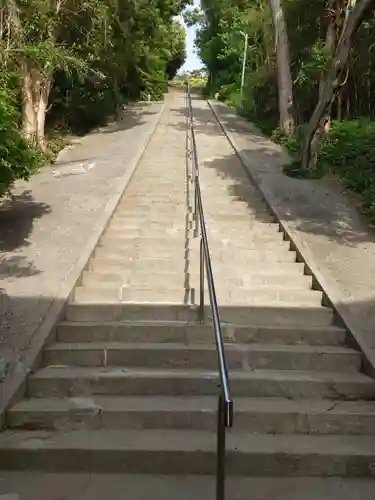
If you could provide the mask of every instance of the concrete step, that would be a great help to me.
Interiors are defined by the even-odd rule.
[[[122,213],[137,214],[137,216],[143,216],[146,218],[151,216],[156,218],[161,217],[168,217],[169,214],[186,214],[187,210],[191,211],[187,205],[188,201],[185,194],[185,198],[177,203],[170,201],[161,202],[156,200],[151,201],[143,200],[128,202],[122,202],[117,206],[116,213]]]
[[[74,301],[80,303],[95,302],[99,303],[134,302],[184,303],[199,304],[199,290],[198,283],[196,289],[189,289],[184,284],[183,276],[181,276],[180,288],[172,288],[173,284],[166,281],[161,285],[152,286],[152,279],[147,287],[122,285],[118,287],[77,287],[74,292]],[[322,302],[322,295],[320,291],[309,290],[274,288],[269,287],[251,288],[231,288],[229,282],[229,290],[228,285],[216,288],[216,295],[219,306],[234,304],[250,306],[260,304],[276,305],[283,304],[297,307],[314,305],[319,306]],[[209,294],[206,285],[205,292],[205,300],[209,305]]]
[[[117,211],[125,211],[132,210],[135,206],[139,212],[167,213],[168,210],[172,214],[176,204],[180,210],[188,208],[192,209],[194,205],[194,190],[190,190],[188,194],[185,190],[177,204],[176,201],[165,196],[155,198],[153,195],[151,203],[149,196],[144,196],[137,199],[128,199],[124,197],[117,207]],[[215,213],[220,214],[227,214],[243,216],[250,216],[253,214],[269,214],[269,210],[265,207],[263,202],[255,201],[253,209],[246,203],[240,201],[224,200],[219,199],[215,204]],[[203,200],[205,208],[209,200]]]
[[[213,178],[206,177],[206,173],[201,171],[200,182],[201,186],[202,196],[205,196],[208,202],[222,201],[223,202],[233,201],[245,203],[252,208],[252,202],[265,206],[264,200],[257,189],[252,186],[242,184],[245,182],[241,179],[238,183],[235,178],[231,178],[229,182],[224,182],[227,180],[211,177]]]
[[[0,468],[5,469],[41,470],[51,472],[110,472],[180,474],[214,474],[216,459],[216,444],[215,433],[207,431],[155,430],[100,430],[84,429],[68,432],[24,431],[6,431],[0,437]],[[240,432],[228,433],[226,461],[228,475],[267,476],[322,476],[369,477],[374,476],[375,444],[375,436],[359,436],[257,435]]]
[[[78,398],[43,398],[25,399],[15,404],[7,413],[6,425],[11,428],[33,430],[54,430],[67,431],[77,429],[120,429],[124,430],[135,429],[170,429],[215,430],[217,423],[217,396],[156,397],[135,397],[97,396]],[[288,400],[281,398],[237,398],[234,405],[234,418],[236,431],[244,431],[256,434],[286,434],[362,435],[375,436],[375,403],[364,401],[347,402],[322,400]]]
[[[214,341],[214,333],[212,324],[189,323],[183,322],[152,322],[139,322],[61,322],[57,328],[57,341],[64,342],[147,342],[160,342],[205,343]],[[226,343],[234,342],[247,343],[266,343],[296,345],[319,345],[333,346],[344,345],[346,338],[346,333],[344,329],[335,326],[317,327],[307,326],[299,328],[283,328],[278,326],[258,328],[222,323],[222,334]]]
[[[71,302],[66,309],[66,320],[71,321],[137,321],[141,318],[145,321],[197,321],[199,311],[197,306],[176,304],[159,304],[151,303],[129,304],[117,304],[90,303],[82,304]],[[288,305],[276,306],[262,305],[250,307],[246,306],[230,306],[220,307],[220,317],[222,322],[232,323],[255,327],[264,326],[295,327],[315,327],[333,325],[333,314],[330,308],[312,306],[296,307]],[[206,305],[205,310],[206,320],[211,317],[211,307]]]
[[[263,200],[255,197],[248,201],[238,196],[228,194],[228,190],[218,189],[216,186],[214,189],[206,190],[202,190],[203,205],[206,213],[214,212],[217,208],[226,209],[229,214],[232,208],[232,207],[237,210],[249,213],[256,213],[260,214],[269,212]]]
[[[237,217],[233,217],[231,221],[224,222],[222,221],[211,221],[210,225],[208,222],[211,216],[208,216],[206,222],[208,230],[213,234],[217,232],[223,233],[224,232],[241,232],[241,230],[246,231],[249,235],[251,231],[261,231],[265,233],[275,232],[279,232],[279,224],[275,222],[269,222],[252,218],[238,219]],[[137,227],[141,222],[118,217],[115,216],[111,221],[111,226],[121,228],[119,229]],[[167,220],[159,220],[152,223],[151,228],[154,225],[160,225],[164,227],[169,225]],[[183,225],[185,222],[185,217],[177,221],[174,223]]]
[[[239,231],[243,230],[249,233],[254,230],[274,231],[278,232],[280,227],[279,223],[274,221],[269,221],[269,217],[265,218],[264,214],[251,214],[249,217],[245,218],[232,217],[232,220],[221,221],[212,220],[211,217],[214,215],[215,211],[210,212],[208,211],[205,217],[206,224],[208,228],[212,233],[220,231],[220,232],[233,231]],[[211,223],[208,222],[211,219]],[[230,210],[228,210],[229,214]]]
[[[184,224],[187,219],[192,219],[192,215],[188,212],[187,207],[184,211],[179,209],[174,211],[169,214],[161,214],[157,213],[155,214],[152,210],[148,213],[133,211],[126,210],[116,211],[113,216],[111,220],[112,222],[116,221],[120,223],[127,224],[159,224],[159,223],[164,225],[170,223],[174,225],[177,224]]]
[[[231,233],[230,229],[221,231],[216,228],[213,232],[209,226],[207,230],[209,245],[211,249],[221,243],[226,245],[234,249],[241,248],[245,248],[253,243],[260,244],[267,242],[274,242],[275,244],[280,241],[284,241],[284,234],[280,231],[263,231],[256,229],[250,231],[246,229],[240,230],[236,230],[236,233]]]
[[[100,241],[100,246],[109,248],[118,249],[125,251],[131,250],[135,248],[154,248],[154,252],[167,251],[171,253],[175,250],[187,246],[191,250],[199,246],[199,242],[196,238],[194,241],[191,231],[188,235],[188,243],[185,238],[168,240],[162,236],[152,239],[147,237],[139,238],[129,238],[121,233],[117,236],[103,236]],[[259,239],[252,239],[242,245],[235,241],[234,242],[217,240],[210,241],[210,248],[214,249],[219,252],[227,250],[232,251],[234,244],[236,247],[236,252],[242,252],[254,250],[272,250],[276,251],[280,250],[290,250],[290,243],[279,238],[265,240]]]
[[[239,232],[235,235],[227,234],[227,231],[222,232],[216,231],[215,233],[209,232],[208,235],[210,248],[216,247],[222,245],[232,248],[245,249],[251,247],[251,245],[260,245],[268,243],[277,245],[285,240],[282,232],[264,232],[255,230],[250,232],[246,231]],[[135,240],[144,241],[149,240],[151,245],[151,241],[164,241],[164,243],[170,243],[180,239],[185,241],[187,235],[189,236],[189,240],[192,241],[193,235],[190,229],[187,234],[186,229],[177,231],[169,231],[167,240],[164,233],[159,231],[146,231],[146,227],[142,228],[125,230],[124,229],[116,230],[109,226],[101,238],[112,238],[121,239],[125,241]],[[196,246],[200,240],[197,238]]]
[[[284,239],[284,235],[278,228],[268,224],[259,222],[252,226],[246,226],[242,224],[238,224],[228,225],[224,227],[221,225],[217,225],[213,224],[209,226],[207,224],[207,232],[209,240],[209,244],[212,240],[219,239],[228,239],[233,245],[238,241],[245,240],[249,241],[253,237],[258,237],[259,240],[274,238],[279,239]]]
[[[109,228],[105,232],[101,238],[100,242],[104,242],[108,240],[115,240],[124,244],[134,246],[151,246],[156,245],[156,249],[161,247],[182,245],[185,246],[187,241],[191,239],[190,233],[182,232],[177,233],[168,236],[168,239],[161,233],[151,235],[143,234],[138,234],[133,231],[129,233],[121,231],[114,231]]]
[[[142,269],[143,272],[159,274],[174,274],[183,272],[196,273],[199,271],[199,264],[196,257],[193,262],[184,262],[184,259],[176,255],[176,260],[172,261],[166,257],[154,258],[132,259],[124,255],[119,257],[95,257],[90,260],[89,265],[89,269],[95,272],[106,273],[111,272],[126,272],[126,268],[136,272]],[[229,277],[237,278],[235,277],[246,275],[250,276],[254,273],[259,274],[263,271],[264,275],[281,274],[287,277],[292,272],[298,272],[303,275],[305,264],[289,261],[281,262],[263,261],[252,259],[248,263],[237,266],[233,264],[233,259],[226,261],[213,263],[213,268],[214,276]]]
[[[213,247],[216,239],[220,241],[226,240],[231,242],[233,246],[237,241],[241,246],[252,241],[272,241],[284,239],[283,233],[270,228],[263,229],[259,226],[249,229],[244,227],[240,228],[234,227],[229,227],[224,230],[210,226],[208,234],[210,246]],[[174,238],[186,233],[186,227],[183,223],[178,227],[170,227],[166,224],[158,226],[160,227],[152,226],[148,230],[146,225],[135,227],[128,227],[124,224],[120,224],[115,221],[108,226],[104,234],[107,236],[117,236],[121,234],[128,238],[151,238],[149,239],[159,238],[163,235],[168,238]]]
[[[205,220],[207,224],[214,223],[219,224],[238,223],[242,223],[246,224],[251,223],[255,220],[260,222],[275,223],[276,221],[275,217],[267,211],[259,212],[250,212],[250,211],[246,214],[241,213],[233,214],[229,211],[227,212],[223,211],[218,213],[216,211],[212,213],[205,213]]]
[[[234,254],[230,249],[223,249],[219,251],[215,248],[210,249],[212,262],[222,263],[226,264],[229,258],[233,261],[238,265],[244,264],[246,270],[246,265],[253,263],[256,265],[272,263],[273,264],[281,264],[289,262],[296,263],[296,253],[287,248],[267,249],[259,245],[259,247],[253,250],[250,249],[246,250],[238,250],[237,248]],[[198,258],[198,253],[191,252],[191,262],[192,266],[199,263]],[[233,262],[231,265],[234,267]]]
[[[182,229],[185,230],[187,224],[190,224],[190,221],[185,219],[185,217],[178,219],[153,221],[145,219],[143,220],[138,220],[134,218],[130,220],[126,218],[114,217],[111,222],[109,227],[118,229],[122,231],[125,229],[133,230],[140,229],[138,230],[145,229],[152,231],[164,230],[162,229],[166,228],[169,230],[178,230]]]
[[[190,206],[188,204],[189,201],[185,195],[185,204],[180,204],[176,207],[170,207],[170,212],[168,213],[163,209],[158,208],[160,204],[156,204],[156,210],[151,202],[148,207],[140,205],[138,209],[131,208],[124,206],[120,203],[117,207],[113,215],[113,217],[123,218],[125,220],[131,220],[135,218],[141,220],[148,219],[152,221],[168,220],[169,215],[174,220],[184,219],[188,215],[190,218],[191,214]]]
[[[183,200],[182,198],[177,202],[166,197],[156,199],[155,197],[152,197],[152,203],[148,197],[142,197],[138,199],[128,199],[124,198],[117,207],[117,211],[133,211],[149,213],[166,213],[164,214],[173,213],[174,209],[184,211],[185,211],[187,206],[187,197],[185,192]]]
[[[19,471],[1,471],[0,493],[6,494],[4,500],[61,500],[62,498],[72,500],[102,500],[106,498],[113,500],[124,500],[124,490],[128,500],[144,500],[148,498],[155,500],[175,500],[178,492],[178,500],[205,499],[215,499],[215,482],[212,476],[182,475],[133,474],[121,473],[117,474],[89,473],[50,473],[38,471],[23,472]],[[249,492],[251,492],[251,500],[373,500],[373,480],[369,478],[358,479],[337,477],[326,478],[310,477],[250,477],[228,476],[227,481],[227,491],[234,493],[231,500],[249,500]],[[15,495],[9,495],[10,491]]]
[[[161,252],[159,248],[156,249],[151,245],[130,249],[125,249],[118,246],[106,245],[97,247],[95,251],[95,257],[100,258],[112,258],[127,259],[136,258],[144,260],[152,259],[156,259],[164,261],[168,260],[170,262],[170,257],[180,258],[181,262],[183,263],[186,251],[183,245],[179,244],[178,246],[168,247],[166,243],[164,250]]]
[[[217,366],[217,350],[213,338],[211,343],[204,344],[162,343],[137,343],[108,341],[102,342],[80,343],[55,343],[45,348],[43,355],[43,366],[59,365],[66,366],[109,366],[142,367],[162,369],[186,368],[215,370]],[[328,371],[337,372],[358,372],[361,366],[361,353],[345,347],[319,346],[302,346],[263,344],[234,344],[225,344],[225,352],[228,370],[252,370],[256,369]]]
[[[142,369],[118,367],[56,367],[41,368],[28,378],[28,397],[85,397],[97,395],[134,395],[138,396],[151,395],[179,396],[186,395],[218,395],[218,371],[176,369],[172,370]],[[330,372],[287,370],[270,370],[236,371],[232,370],[230,374],[232,397],[282,397],[288,399],[314,399],[355,400],[359,399],[372,400],[375,396],[375,380],[360,373]]]
[[[155,251],[163,250],[167,249],[171,251],[175,249],[185,248],[187,244],[186,239],[186,235],[180,238],[168,239],[159,236],[153,239],[147,237],[139,238],[129,238],[121,233],[117,236],[103,236],[100,241],[100,246],[110,246],[114,248],[120,248],[124,250],[130,250],[128,249],[150,247],[155,248]]]
[[[154,258],[156,257],[164,259],[169,258],[173,258],[180,255],[182,259],[188,258],[191,251],[189,251],[185,242],[181,241],[175,242],[170,246],[166,241],[163,246],[156,247],[151,244],[141,246],[129,245],[125,246],[121,244],[112,243],[104,240],[101,245],[96,248],[95,255],[100,258],[109,255],[113,255],[116,257],[125,258],[129,257],[130,258]]]
[[[220,307],[224,306],[228,303],[234,303],[251,306],[259,304],[264,304],[268,303],[269,305],[286,304],[297,307],[315,305],[317,306],[322,305],[322,292],[314,290],[299,288],[288,288],[286,283],[284,288],[280,287],[264,286],[255,286],[247,285],[236,287],[229,281],[226,286],[220,283],[216,288],[216,294],[219,306]],[[199,301],[199,289],[198,281],[190,278],[190,291],[191,301],[198,305]],[[205,283],[205,301],[208,305],[210,301],[208,288]]]
[[[155,281],[155,279],[153,275],[146,272],[134,272],[130,270],[121,274],[113,273],[102,273],[84,272],[82,279],[82,286],[86,287],[107,288],[119,287],[122,285],[126,285],[130,287],[146,288],[150,288]],[[177,272],[176,274],[167,274],[163,276],[162,283],[166,284],[173,289],[179,289],[188,287],[187,278],[181,272],[178,276]]]
[[[156,177],[143,174],[138,183],[132,185],[130,184],[125,194],[126,199],[139,196],[140,192],[144,190],[148,191],[151,189],[156,190],[156,196],[160,196],[165,193],[167,195],[173,195],[179,191],[183,191],[186,187],[187,182],[186,177],[186,172],[183,171],[179,172],[171,172],[167,179],[162,176]]]
[[[273,279],[283,279],[285,283],[292,282],[296,277],[301,278],[305,276],[304,273],[305,265],[302,263],[287,262],[282,264],[273,265],[272,263],[267,263],[267,267],[263,266],[250,265],[238,267],[233,266],[230,262],[220,263],[220,273],[215,272],[215,282],[229,279],[237,281],[245,285],[252,282],[252,277],[257,276],[261,279],[271,279],[271,284]],[[114,259],[92,258],[89,264],[89,271],[100,274],[116,274],[122,277],[126,277],[130,274],[142,274],[158,276],[159,283],[176,277],[180,278],[175,269],[172,269],[171,265],[165,267],[166,257],[157,263],[163,262],[164,268],[160,265],[156,266],[154,262],[148,263],[157,259],[144,259],[145,265],[140,267],[140,261],[132,261],[137,263],[137,266],[126,265],[126,258],[120,259]],[[197,276],[199,270],[196,265],[194,269],[190,269],[190,262],[187,260],[188,265],[186,271],[183,266],[179,267],[186,273]]]
[[[145,193],[149,193],[151,191],[153,195],[153,199],[177,198],[178,196],[186,191],[187,185],[185,179],[185,172],[181,172],[181,176],[178,177],[181,181],[171,178],[171,181],[165,182],[162,174],[159,179],[149,180],[148,176],[143,176],[134,184],[129,186],[124,194],[124,200],[131,200],[135,198],[142,198]]]
[[[168,203],[174,205],[182,206],[186,206],[186,191],[180,190],[173,195],[173,188],[171,188],[169,193],[167,192],[158,192],[158,190],[151,187],[147,189],[142,189],[137,190],[134,194],[127,193],[126,196],[127,205],[130,206],[136,204],[144,204],[148,205],[156,203]]]
[[[93,288],[77,287],[74,292],[74,301],[81,304],[90,303],[106,303],[143,302],[147,302],[185,304],[193,303],[190,299],[190,290],[184,289],[183,278],[182,274],[181,285],[180,289],[174,289],[168,288],[168,282],[162,287],[152,287],[141,289],[125,286],[117,288]]]
[[[167,224],[170,222],[175,223],[184,222],[186,217],[192,220],[192,214],[186,207],[186,210],[174,210],[169,214],[158,213],[156,214],[152,211],[148,212],[142,211],[142,212],[126,210],[120,210],[116,211],[112,220],[127,224],[140,223],[138,224],[149,223],[153,224],[158,223]],[[211,213],[204,217],[207,225],[216,224],[221,224],[226,225],[231,223],[248,225],[253,223],[254,221],[270,223],[275,223],[275,217],[268,213],[261,214],[247,213],[238,213],[233,214],[224,211],[221,213]]]
[[[167,239],[161,234],[137,234],[132,230],[130,233],[122,231],[114,231],[109,228],[102,237],[100,241],[101,246],[106,242],[112,242],[118,245],[129,247],[138,246],[136,247],[145,246],[150,247],[154,246],[157,248],[173,247],[188,242],[189,248],[195,248],[199,247],[200,239],[193,237],[193,230],[191,229],[175,233]],[[262,235],[260,232],[245,236],[241,235],[233,239],[228,238],[225,234],[217,236],[210,235],[209,240],[210,251],[212,249],[224,250],[227,249],[238,252],[255,249],[273,249],[277,250],[281,247],[290,249],[290,243],[283,239],[283,234],[279,232],[271,235]]]
[[[141,238],[148,237],[151,239],[160,237],[162,234],[166,238],[178,238],[185,237],[186,230],[183,226],[176,228],[165,227],[157,228],[155,227],[148,230],[146,226],[135,228],[127,228],[126,226],[117,224],[112,222],[107,229],[104,234],[107,236],[115,236],[121,234],[123,234],[127,237]]]
[[[277,249],[263,248],[260,244],[257,248],[244,250],[240,249],[236,250],[235,257],[236,263],[243,263],[254,262],[258,263],[267,262],[277,263],[288,262],[296,262],[296,253],[291,251],[286,247],[279,246]],[[158,251],[150,245],[126,251],[122,247],[106,245],[104,246],[98,246],[95,251],[95,257],[102,258],[117,258],[124,259],[131,256],[138,256],[141,260],[151,259],[166,260],[170,261],[164,254],[160,255]],[[211,256],[213,261],[225,261],[229,255],[234,256],[229,249],[217,249],[216,246],[211,249]],[[199,264],[199,258],[198,249],[195,248],[188,251],[191,256],[192,265]],[[170,251],[170,255],[177,256],[183,254],[180,246],[179,253],[174,244]]]
[[[136,259],[131,260],[131,257],[111,258],[107,257],[103,258],[96,257],[91,259],[89,263],[89,269],[93,271],[102,273],[126,271],[127,269],[130,271],[135,272],[142,268],[143,272],[160,274],[178,274],[184,273],[186,264],[183,257],[183,252],[181,259],[180,256],[176,256],[176,261],[172,262],[166,257],[162,258]]]
[[[215,286],[217,289],[230,288],[244,288],[248,290],[259,287],[287,288],[290,290],[299,289],[310,289],[312,285],[312,278],[308,276],[295,273],[287,278],[282,275],[275,275],[255,274],[248,276],[230,278],[219,275],[215,279]],[[155,280],[153,276],[148,273],[141,270],[138,272],[133,272],[129,270],[128,272],[112,273],[105,273],[83,272],[82,285],[88,287],[99,287],[103,288],[107,287],[120,286],[124,284],[137,287],[144,287],[149,286]],[[199,277],[198,272],[195,275],[190,273],[187,278],[177,274],[166,274],[162,277],[163,283],[167,283],[172,288],[179,288],[185,284],[188,278],[191,287],[197,286]]]

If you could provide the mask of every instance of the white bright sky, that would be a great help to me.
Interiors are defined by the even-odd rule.
[[[186,61],[184,65],[180,70],[180,72],[188,71],[201,68],[203,66],[202,62],[196,53],[196,50],[194,46],[194,43],[196,35],[196,27],[187,28],[182,19],[181,22],[184,26],[187,34],[186,41],[186,45],[187,57]],[[194,0],[194,7],[200,7],[200,0]]]

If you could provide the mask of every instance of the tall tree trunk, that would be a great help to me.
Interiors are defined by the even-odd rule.
[[[37,135],[38,145],[42,151],[46,152],[47,148],[45,138],[45,124],[48,105],[48,102],[52,84],[51,78],[45,77],[41,85],[39,103],[37,110]]]
[[[343,93],[341,90],[338,94],[337,101],[337,119],[338,121],[342,121],[342,117],[343,113],[342,114],[343,104]]]
[[[37,119],[35,111],[34,102],[33,79],[30,69],[26,63],[22,63],[21,71],[22,79],[22,106],[23,128],[24,135],[35,145],[37,145]]]
[[[328,3],[327,13],[328,17],[328,24],[326,36],[326,48],[328,56],[331,58],[334,56],[336,47],[337,31],[339,16],[340,6],[338,0],[329,0]],[[331,103],[327,108],[322,118],[320,126],[321,126],[325,133],[328,133],[331,128],[332,120],[332,108],[334,101],[333,99]],[[325,70],[322,74],[320,83],[319,94],[322,94],[327,78],[327,73]]]
[[[279,103],[280,125],[283,132],[289,136],[293,135],[295,130],[294,110],[293,89],[293,83],[292,79],[288,37],[281,2],[281,0],[269,0],[273,21],[275,37],[275,43],[277,62],[278,92]]]
[[[42,74],[38,68],[32,67],[25,62],[22,66],[22,92],[23,130],[26,137],[36,146],[45,152],[47,149],[45,141],[45,122],[49,97],[52,83],[52,77]]]
[[[315,168],[322,131],[320,126],[324,115],[330,107],[341,87],[344,79],[350,50],[352,45],[352,39],[362,22],[368,10],[375,8],[375,0],[348,0],[346,16],[345,20],[335,52],[334,58],[319,96],[319,100],[307,126],[305,138],[302,146],[301,157],[301,161],[302,169],[306,171]]]

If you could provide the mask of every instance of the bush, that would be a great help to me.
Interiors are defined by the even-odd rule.
[[[318,166],[323,169],[328,169],[343,179],[345,186],[363,196],[365,212],[375,221],[375,122],[368,119],[360,119],[356,120],[339,122],[333,122],[332,129],[323,142],[318,161]]]
[[[278,101],[277,80],[272,67],[265,66],[248,75],[247,82],[244,91],[244,107],[241,114],[254,123],[261,131],[267,135],[271,135],[278,125]]]
[[[300,143],[300,133],[298,128],[294,136],[290,137],[284,134],[279,125],[271,134],[271,140],[281,145],[292,155],[297,155],[299,151]]]
[[[60,72],[55,75],[55,83],[50,96],[50,103],[53,104],[50,111],[47,115],[47,121],[48,129],[68,130],[75,134],[82,135],[87,133],[95,127],[106,125],[109,117],[115,115],[117,109],[121,101],[121,97],[113,82],[91,78],[87,78],[83,80],[76,74],[67,74]]]
[[[28,142],[23,136],[19,128],[20,116],[12,95],[8,90],[4,88],[0,90],[0,196],[7,192],[16,179],[22,179],[27,180],[38,167],[41,163],[43,158],[41,154],[34,150]]]

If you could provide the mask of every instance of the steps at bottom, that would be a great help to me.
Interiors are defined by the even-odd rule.
[[[65,432],[37,431],[6,431],[0,437],[0,469],[41,470],[51,472],[110,472],[178,474],[215,474],[216,436],[214,432],[203,431],[159,430],[122,431],[90,430]],[[300,435],[257,435],[230,431],[227,437],[227,471],[229,475],[266,476],[319,476],[323,477],[332,476],[359,477],[375,476],[375,436],[322,436]]]

